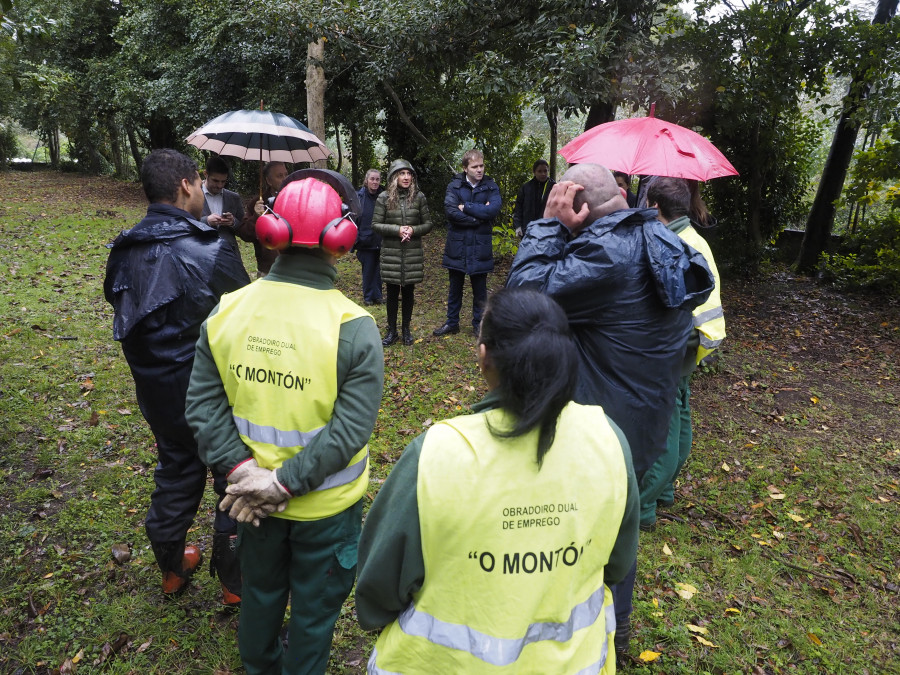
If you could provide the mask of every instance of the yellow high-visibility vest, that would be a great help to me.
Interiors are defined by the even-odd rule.
[[[368,314],[337,290],[319,290],[295,284],[261,279],[235,292],[222,296],[218,312],[206,321],[209,344],[241,437],[261,467],[275,469],[304,449],[331,419],[337,394],[337,354],[341,324]],[[291,499],[286,510],[271,516],[299,520],[317,520],[342,512],[357,502],[365,492],[368,482],[368,445],[356,453],[347,466],[327,477],[323,484],[306,494]]]
[[[714,277],[715,285],[706,302],[693,310],[693,326],[700,332],[700,344],[698,348],[697,363],[717,349],[726,336],[724,312],[721,304],[720,291],[720,277],[710,247],[706,241],[689,223],[686,227],[676,232],[684,241],[703,255]]]
[[[535,454],[538,430],[514,439],[496,438],[488,428],[509,429],[510,419],[501,409],[460,417],[434,425],[425,436],[418,467],[417,492],[425,573],[423,586],[403,613],[382,631],[369,662],[368,673],[498,673],[612,673],[615,669],[614,647],[615,617],[611,594],[604,583],[604,571],[621,525],[627,499],[627,471],[621,445],[601,408],[570,403],[561,414],[554,442],[538,470]]]

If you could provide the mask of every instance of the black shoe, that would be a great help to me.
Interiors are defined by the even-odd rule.
[[[410,346],[415,342],[408,327],[404,327],[402,330],[402,341],[405,346]]]
[[[399,336],[395,328],[390,328],[382,341],[383,346],[387,347],[397,342],[399,338]]]
[[[459,334],[459,325],[452,325],[448,323],[444,323],[441,327],[438,328],[433,331],[433,336],[440,337],[452,334]]]

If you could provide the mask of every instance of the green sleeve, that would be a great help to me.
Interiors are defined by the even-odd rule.
[[[626,506],[619,532],[608,562],[604,570],[604,583],[611,584],[622,580],[636,560],[638,546],[640,514],[640,503],[637,482],[633,468],[630,447],[624,433],[608,416],[610,425],[616,434],[622,447],[626,468],[628,485]]]
[[[214,467],[227,474],[243,461],[251,457],[249,449],[242,441],[234,424],[230,405],[209,346],[206,320],[204,321],[196,347],[193,368],[187,394],[185,415],[197,441],[199,457],[207,466]],[[214,316],[218,309],[218,305],[209,315]]]
[[[386,192],[380,194],[376,201],[373,212],[372,225],[372,229],[377,233],[383,237],[387,236],[390,237],[399,238],[400,225],[385,222],[386,220]]]
[[[396,619],[412,600],[413,595],[422,587],[425,573],[417,499],[417,481],[418,465],[425,434],[422,434],[409,444],[381,488],[367,515],[359,542],[358,575],[356,590],[356,609],[359,623],[366,630],[378,629]]]
[[[413,226],[413,236],[417,237],[421,237],[427,234],[431,231],[433,226],[428,205],[427,199],[423,193],[418,192],[417,206],[419,213],[419,221],[417,225]]]
[[[383,393],[384,358],[380,335],[372,317],[367,315],[341,324],[337,361],[338,393],[331,418],[321,431],[301,452],[284,462],[277,472],[277,478],[294,496],[303,495],[321,485],[326,477],[346,467],[351,458],[368,442],[374,428]]]

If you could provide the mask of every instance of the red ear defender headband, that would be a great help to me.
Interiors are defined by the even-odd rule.
[[[354,220],[360,210],[358,196],[349,181],[337,172],[320,169],[303,169],[290,174],[285,181],[272,209],[258,218],[256,226],[257,235],[261,243],[268,248],[282,250],[290,246],[319,247],[334,255],[343,255],[355,244],[357,230]]]

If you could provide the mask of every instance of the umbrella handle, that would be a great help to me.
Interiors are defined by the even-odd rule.
[[[664,128],[659,131],[659,134],[663,134],[667,136],[672,142],[675,147],[677,152],[681,155],[688,157],[694,158],[697,156],[693,152],[682,149],[678,144],[670,130],[668,128]]]

